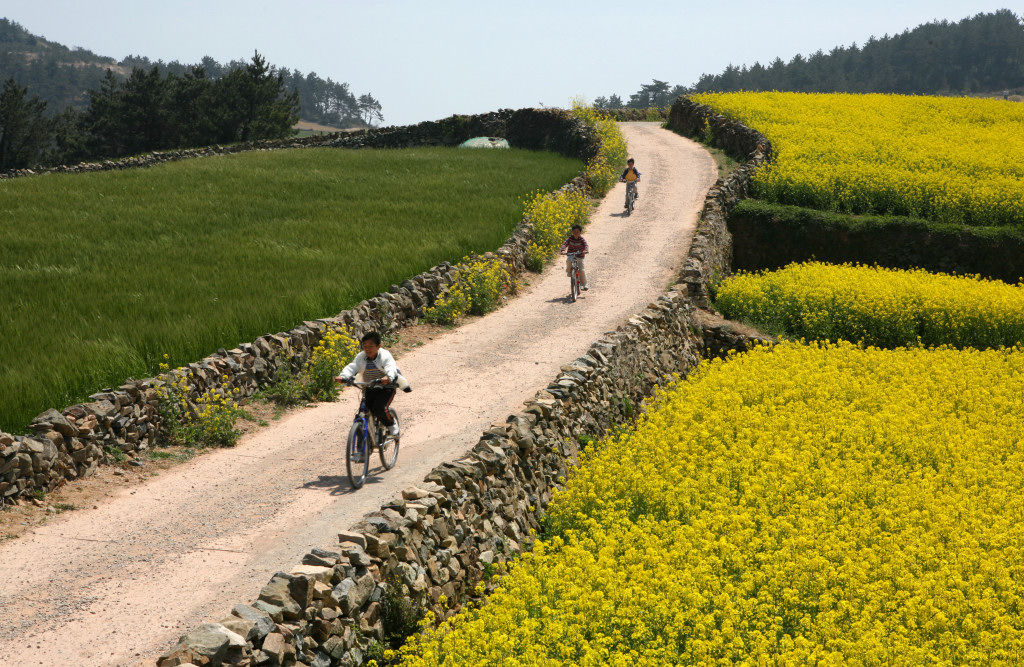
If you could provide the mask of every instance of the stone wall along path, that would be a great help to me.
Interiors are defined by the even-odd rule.
[[[354,494],[349,487],[339,444],[355,409],[355,392],[346,392],[341,401],[297,411],[245,438],[235,448],[211,452],[154,478],[142,487],[125,491],[97,508],[65,513],[32,533],[0,546],[0,608],[6,610],[0,632],[0,664],[150,665],[184,633],[209,619],[221,618],[242,600],[255,600],[275,571],[294,565],[313,547],[336,548],[338,534],[409,487],[418,485],[437,464],[456,460],[472,447],[492,422],[502,422],[607,331],[614,329],[657,298],[679,275],[705,194],[716,178],[713,160],[702,147],[653,123],[627,123],[622,126],[643,177],[639,205],[632,218],[621,217],[623,188],[620,184],[594,211],[586,236],[593,250],[588,265],[592,288],[575,305],[564,302],[569,283],[560,264],[548,268],[505,307],[422,346],[398,360],[415,389],[394,399],[406,423],[397,468],[384,474],[376,461],[365,487]]]

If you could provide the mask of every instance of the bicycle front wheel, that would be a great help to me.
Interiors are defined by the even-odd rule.
[[[357,420],[351,426],[346,443],[346,466],[349,479],[353,487],[357,489],[362,487],[367,477],[369,466],[369,455],[368,446],[369,436],[363,422]]]
[[[386,470],[392,469],[396,463],[400,444],[400,436],[393,437],[386,433],[382,442],[378,447],[381,463]],[[400,425],[399,412],[390,407],[390,411],[396,423]]]
[[[573,303],[577,300],[577,296],[579,291],[578,283],[575,270],[570,276],[570,299]]]

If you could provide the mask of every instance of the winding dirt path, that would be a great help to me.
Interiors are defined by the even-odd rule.
[[[402,447],[397,467],[384,475],[376,460],[365,488],[352,493],[345,475],[340,443],[356,407],[356,391],[347,389],[340,401],[294,412],[243,438],[234,449],[215,451],[173,468],[90,509],[65,513],[19,538],[0,545],[0,665],[150,665],[185,632],[202,622],[225,617],[234,604],[254,600],[274,572],[295,565],[311,547],[336,545],[336,536],[405,488],[417,484],[436,464],[461,457],[493,421],[501,422],[555,377],[560,367],[584,353],[591,342],[641,310],[675,280],[684,259],[705,194],[716,178],[713,160],[699,145],[650,123],[626,123],[622,127],[643,178],[637,209],[629,219],[621,215],[624,186],[620,184],[595,210],[585,235],[593,251],[587,260],[591,287],[575,304],[565,302],[569,284],[560,262],[532,280],[520,296],[498,311],[452,331],[403,355],[398,362],[415,391],[395,397],[395,405],[403,414]]]

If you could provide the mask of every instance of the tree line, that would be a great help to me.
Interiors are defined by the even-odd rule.
[[[953,23],[946,21],[928,23],[894,36],[877,39],[872,37],[862,46],[837,47],[826,53],[820,50],[806,57],[797,54],[788,64],[777,58],[766,67],[756,62],[749,68],[730,65],[721,75],[703,75],[693,88],[697,92],[750,90],[759,91],[831,92],[917,94],[959,94],[997,91],[1024,87],[1024,26],[1019,18],[1009,10],[1003,9],[990,14],[981,14]]]
[[[297,70],[282,69],[277,71],[282,75],[285,88],[298,93],[300,102],[299,116],[304,120],[334,127],[343,128],[371,125],[383,121],[382,108],[379,102],[369,93],[356,97],[350,90],[348,84],[335,82],[330,78],[322,79],[314,72],[304,74]],[[166,64],[161,60],[154,62],[145,57],[130,55],[120,62],[124,67],[147,69],[155,67],[163,74],[183,75],[194,67],[175,61]],[[244,67],[246,63],[236,60],[223,65],[207,55],[199,64],[210,78],[219,79],[232,70]]]
[[[224,66],[208,56],[195,66],[130,56],[120,63],[83,49],[71,49],[30,34],[19,25],[4,18],[0,20],[0,76],[4,81],[0,96],[0,172],[14,168],[57,165],[104,158],[114,158],[152,151],[289,136],[299,118],[335,127],[361,127],[383,121],[380,103],[367,93],[356,98],[346,84],[269,66],[257,52],[250,62],[233,61]]]
[[[53,117],[46,114],[47,103],[29,95],[29,87],[19,85],[13,77],[7,79],[0,94],[0,170],[41,165],[68,164],[90,159],[122,157],[152,151],[289,136],[299,117],[298,92],[285,90],[283,74],[274,72],[257,52],[247,66],[233,69],[218,79],[210,79],[199,65],[180,75],[161,75],[158,68],[134,69],[123,82],[109,68],[98,89],[88,91],[88,105],[82,112],[70,107]]]
[[[961,94],[1024,90],[1024,24],[1012,11],[1003,9],[992,13],[981,13],[957,22],[942,21],[926,23],[895,36],[870,37],[863,46],[837,47],[826,53],[820,50],[806,57],[797,53],[787,64],[778,57],[766,66],[756,62],[751,67],[730,65],[720,74],[705,74],[692,86],[674,86],[656,79],[625,100],[617,95],[597,97],[595,107],[609,109],[667,107],[680,95],[696,92],[770,91],[923,94]]]

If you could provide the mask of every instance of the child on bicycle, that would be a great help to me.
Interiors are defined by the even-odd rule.
[[[630,182],[634,183],[634,194],[635,198],[639,199],[638,183],[641,174],[638,171],[635,166],[635,161],[632,157],[627,160],[627,166],[620,176],[620,182]],[[625,208],[629,207],[627,202],[624,207]]]
[[[571,234],[561,245],[560,250],[560,254],[565,255],[569,253],[579,253],[578,262],[578,266],[580,281],[583,290],[588,290],[589,286],[585,269],[584,261],[584,257],[589,251],[589,246],[586,240],[582,236],[582,228],[578,223],[571,228]],[[567,257],[566,264],[566,275],[570,277],[572,269],[572,258]]]
[[[384,386],[368,388],[366,394],[367,406],[376,419],[388,427],[390,436],[397,437],[399,433],[399,426],[392,416],[388,408],[395,395],[399,373],[394,359],[390,352],[381,347],[381,337],[376,331],[370,331],[361,338],[362,351],[347,365],[335,380],[342,383],[350,384],[358,373],[362,373],[362,381],[367,382],[378,379]]]

